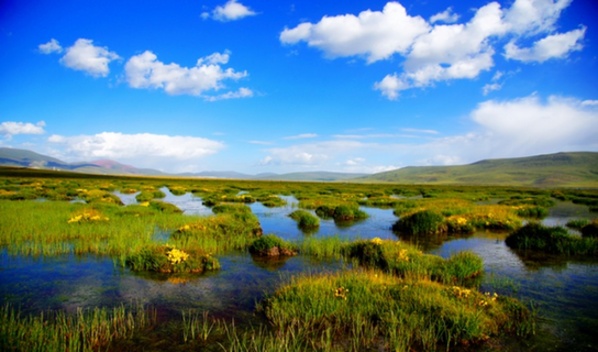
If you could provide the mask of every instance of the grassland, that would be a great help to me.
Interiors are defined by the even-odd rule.
[[[598,153],[592,152],[569,152],[520,158],[485,160],[468,165],[446,166],[407,167],[400,169],[381,173],[361,178],[358,180],[368,182],[391,182],[405,184],[437,184],[502,185],[546,187],[598,187]]]
[[[532,311],[514,299],[478,290],[479,278],[484,274],[482,260],[471,252],[458,253],[448,259],[423,253],[416,245],[431,235],[465,234],[475,230],[517,231],[528,217],[537,217],[554,199],[571,201],[593,208],[598,207],[598,191],[592,190],[476,186],[318,183],[97,176],[5,168],[0,180],[0,247],[12,256],[55,256],[67,254],[104,256],[112,258],[116,266],[136,271],[154,271],[169,275],[186,274],[201,275],[207,271],[221,270],[218,258],[229,253],[263,254],[275,247],[281,255],[298,254],[313,258],[344,261],[352,264],[343,272],[297,276],[281,285],[258,305],[258,312],[267,323],[249,327],[210,318],[207,312],[183,312],[172,344],[184,350],[205,349],[225,350],[296,351],[308,349],[328,351],[397,350],[444,350],[463,345],[482,346],[488,341],[506,335],[527,336],[534,333],[535,325]],[[71,316],[60,313],[50,316],[22,317],[14,307],[5,307],[1,314],[0,325],[16,328],[1,330],[0,341],[14,349],[27,349],[51,338],[33,334],[21,343],[18,338],[27,329],[39,330],[48,325],[57,347],[49,350],[95,350],[128,343],[144,329],[153,325],[151,310],[137,318],[138,311],[100,311]],[[398,217],[397,234],[402,241],[374,240],[348,242],[337,237],[321,238],[306,237],[296,243],[288,243],[270,234],[263,235],[259,221],[247,205],[256,201],[272,207],[285,205],[281,195],[292,195],[299,200],[298,225],[313,226],[320,221],[314,214],[353,221],[364,217],[359,212],[359,205],[392,208]],[[178,208],[162,201],[164,187],[174,194],[191,193],[201,197],[215,214],[207,216],[184,216]],[[97,320],[94,334],[122,314],[115,326],[128,326],[138,318],[147,323],[135,325],[142,329],[116,334],[104,332],[114,338],[98,344],[86,342],[88,333],[79,332],[79,325]],[[113,195],[117,192],[136,195],[139,204],[125,206]],[[83,339],[70,346],[72,333]],[[168,235],[157,239],[157,230]]]

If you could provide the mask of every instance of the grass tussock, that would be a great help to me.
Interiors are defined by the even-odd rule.
[[[315,230],[319,228],[320,222],[319,218],[308,211],[301,209],[299,209],[292,212],[289,216],[291,218],[297,222],[297,226],[302,230],[306,231]]]
[[[297,254],[296,246],[288,242],[283,240],[276,236],[272,234],[261,236],[261,237],[253,241],[249,248],[249,250],[253,255],[269,257],[288,256],[293,256]]]
[[[480,277],[483,273],[483,262],[480,257],[470,252],[460,252],[447,259],[434,255],[424,253],[413,246],[399,241],[381,240],[377,238],[369,241],[358,241],[345,245],[344,252],[349,259],[353,259],[366,268],[381,270],[404,278],[428,280],[454,285],[469,286],[475,284],[475,279]]]
[[[359,271],[355,270],[336,274],[298,276],[278,290],[264,302],[262,309],[278,334],[289,334],[298,340],[307,343],[306,349],[328,351],[399,350],[397,351],[447,349],[456,345],[474,345],[482,343],[492,336],[507,333],[526,335],[533,332],[533,322],[531,313],[516,301],[490,293],[486,294],[458,286],[449,286],[426,280],[409,280],[375,270]]]
[[[208,271],[218,270],[220,267],[218,260],[209,254],[196,250],[182,250],[170,245],[151,245],[140,249],[132,253],[124,260],[127,267],[134,271],[147,271],[163,273],[202,273]]]
[[[517,250],[528,251],[537,251],[549,254],[553,254],[571,256],[587,256],[594,257],[598,255],[598,238],[589,236],[578,237],[570,235],[564,227],[549,227],[536,223],[529,223],[511,234],[506,238],[505,243],[510,247]]]

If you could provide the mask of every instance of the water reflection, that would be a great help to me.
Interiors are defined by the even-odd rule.
[[[341,267],[341,263],[314,262],[302,257],[292,257],[274,264],[256,261],[249,256],[240,254],[220,257],[221,270],[204,275],[172,276],[161,274],[141,274],[133,273],[127,269],[119,269],[108,258],[66,256],[42,259],[10,257],[5,251],[0,254],[0,304],[10,303],[22,308],[25,313],[42,311],[50,309],[75,312],[78,307],[114,306],[139,303],[156,307],[175,315],[186,309],[208,310],[214,315],[239,319],[243,315],[250,316],[254,312],[256,302],[262,299],[264,294],[273,292],[280,282],[297,273],[337,270]]]

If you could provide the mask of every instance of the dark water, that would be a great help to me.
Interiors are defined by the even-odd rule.
[[[157,274],[138,275],[117,266],[108,258],[67,256],[38,259],[9,256],[4,250],[0,254],[0,304],[12,303],[26,312],[37,312],[49,309],[61,309],[74,312],[78,307],[112,306],[141,303],[157,307],[174,315],[188,309],[208,310],[212,316],[234,317],[236,321],[251,320],[257,302],[293,275],[300,273],[338,270],[344,264],[337,262],[315,262],[300,256],[279,262],[259,262],[248,255],[238,254],[218,257],[222,270],[199,277],[188,276],[170,277]],[[519,298],[536,309],[539,316],[538,335],[528,345],[534,351],[598,351],[598,262],[577,262],[547,257],[528,258],[509,249],[504,243],[505,233],[480,232],[470,237],[449,240],[432,248],[428,252],[447,257],[462,250],[470,250],[483,257],[486,273],[480,290]],[[268,208],[258,203],[251,204],[252,211],[259,217],[264,233],[273,233],[288,240],[299,240],[305,236],[339,236],[349,238],[374,238],[396,239],[390,228],[397,219],[389,209],[363,208],[371,217],[354,225],[335,224],[333,220],[322,220],[319,231],[305,235],[288,216],[296,207],[297,201],[291,197],[285,197],[289,205],[278,208]],[[585,207],[563,202],[552,209],[549,217],[542,222],[548,225],[563,225],[570,219],[592,216]],[[163,199],[176,205],[188,214],[211,214],[210,209],[201,205],[201,199],[191,195],[175,196],[166,190],[167,197]],[[135,202],[133,196],[120,196],[127,205]]]

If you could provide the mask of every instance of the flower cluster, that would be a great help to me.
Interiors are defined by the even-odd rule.
[[[68,220],[68,223],[78,223],[91,222],[108,221],[109,219],[110,218],[104,216],[98,212],[93,210],[87,210],[82,213],[74,216]]]
[[[398,253],[398,260],[401,261],[407,261],[407,263],[410,259],[408,255],[407,254],[407,249],[401,249]]]
[[[487,306],[490,302],[494,302],[498,299],[498,295],[497,293],[493,293],[492,295],[488,292],[487,292],[484,294],[486,298],[481,300],[480,300],[479,304],[482,308],[483,307]]]
[[[377,245],[379,245],[383,243],[383,240],[378,237],[376,237],[372,239],[371,242]]]
[[[347,299],[347,295],[349,291],[349,290],[341,286],[341,287],[338,288],[333,291],[335,291],[334,295],[337,299],[338,298],[346,300]]]
[[[471,291],[470,289],[462,288],[458,286],[453,286],[452,289],[454,295],[458,298],[468,298],[471,293]]]
[[[189,254],[181,250],[175,249],[177,248],[173,248],[168,251],[167,256],[171,264],[175,265],[180,263],[186,260],[189,256]]]

